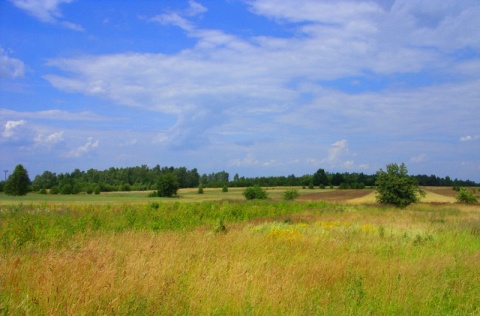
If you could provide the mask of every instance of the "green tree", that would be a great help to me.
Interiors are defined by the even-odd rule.
[[[179,183],[177,177],[174,173],[165,173],[160,176],[158,181],[157,184],[157,193],[159,197],[172,197],[177,195],[177,192],[179,188]]]
[[[416,180],[412,177],[408,175],[408,170],[404,163],[400,164],[392,163],[394,164],[388,164],[385,171],[381,169],[377,172],[376,188],[377,194],[377,202],[384,204],[392,204],[402,208],[407,206],[412,203],[419,202],[420,198],[425,196],[425,192],[420,188]]]
[[[5,184],[4,188],[4,192],[8,195],[18,196],[22,196],[27,194],[29,190],[30,181],[27,170],[20,164],[15,167],[14,172],[9,176]]]
[[[316,173],[313,176],[313,182],[314,186],[318,186],[322,184],[325,185],[329,184],[328,183],[328,178],[324,169],[318,169]]]
[[[204,192],[203,186],[201,183],[198,187],[198,192],[196,193],[200,194],[203,194]]]

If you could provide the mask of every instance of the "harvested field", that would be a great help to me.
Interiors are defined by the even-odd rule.
[[[339,202],[343,202],[355,199],[362,198],[370,194],[374,193],[374,191],[365,189],[366,190],[324,190],[324,191],[301,195],[297,200],[300,201],[318,201]]]
[[[356,190],[343,190],[337,189],[335,190],[324,190],[303,194],[296,200],[301,201],[316,201],[339,202],[353,204],[375,203],[375,191],[370,189]],[[454,191],[451,187],[422,187],[426,194],[426,196],[421,199],[421,202],[430,203],[455,203],[458,192]],[[477,192],[477,197],[480,198],[480,192]]]
[[[430,186],[428,187],[423,187],[424,190],[427,191],[437,194],[451,197],[455,198],[457,196],[458,192],[452,189],[454,188],[450,187],[438,187]]]

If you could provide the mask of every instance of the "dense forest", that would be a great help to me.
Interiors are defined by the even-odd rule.
[[[115,191],[139,191],[156,190],[160,176],[167,174],[173,174],[177,180],[180,188],[195,188],[201,184],[203,188],[210,187],[245,187],[257,184],[261,186],[300,186],[312,188],[316,187],[320,188],[334,186],[343,189],[360,189],[375,185],[376,175],[369,175],[362,173],[333,173],[327,172],[323,169],[319,169],[313,174],[298,176],[293,175],[283,176],[255,177],[241,177],[236,173],[231,180],[229,173],[224,171],[200,175],[196,168],[190,170],[185,167],[161,167],[157,165],[152,168],[145,165],[135,167],[117,168],[112,167],[103,171],[92,169],[81,171],[77,169],[70,173],[62,173],[58,174],[48,171],[35,177],[31,184],[32,191],[49,192],[55,194],[76,194],[81,192],[92,193]],[[479,184],[469,180],[453,180],[449,177],[442,178],[434,175],[415,175],[414,177],[420,186],[478,186]],[[0,190],[2,185],[0,181]]]

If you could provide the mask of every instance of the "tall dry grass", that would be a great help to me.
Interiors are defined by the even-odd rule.
[[[201,226],[192,230],[155,232],[151,230],[135,228],[118,231],[102,230],[77,232],[64,243],[35,247],[35,243],[15,249],[3,249],[0,258],[0,313],[16,315],[120,315],[162,314],[171,315],[195,314],[200,315],[310,315],[314,314],[337,315],[472,315],[480,313],[478,302],[480,295],[480,233],[478,229],[479,209],[472,207],[415,205],[404,210],[346,205],[331,205],[319,209],[312,203],[306,211],[273,219],[252,220],[248,222],[227,223],[226,232],[215,233],[214,227]],[[266,204],[251,207],[270,207]]]

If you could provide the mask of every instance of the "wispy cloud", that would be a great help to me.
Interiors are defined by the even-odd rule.
[[[427,155],[425,154],[420,154],[420,155],[412,157],[410,160],[410,162],[415,163],[421,163],[425,161],[426,161],[427,157]]]
[[[55,132],[51,134],[46,135],[42,133],[37,135],[34,139],[34,140],[37,144],[37,145],[50,147],[64,140],[63,136],[64,132],[62,131],[58,131],[60,132]]]
[[[474,161],[479,152],[464,143],[477,140],[479,135],[476,115],[480,98],[479,28],[480,4],[471,0],[419,1],[395,1],[249,0],[217,3],[191,0],[183,1],[184,9],[155,11],[145,18],[145,11],[135,16],[135,22],[124,18],[125,25],[134,29],[133,23],[144,23],[138,30],[148,28],[160,31],[158,41],[171,39],[171,34],[175,34],[175,49],[166,49],[161,45],[138,48],[134,45],[115,50],[115,39],[108,43],[108,51],[100,47],[58,58],[46,57],[49,73],[40,75],[54,87],[59,99],[88,101],[79,108],[90,111],[59,109],[23,112],[0,109],[1,122],[27,120],[32,131],[29,137],[41,143],[55,142],[55,148],[72,158],[95,152],[111,165],[119,157],[133,162],[159,155],[176,163],[181,159],[215,169],[227,164],[230,168],[260,173],[264,170],[308,170],[316,168],[339,170],[374,170],[392,161],[409,161],[417,168],[433,168],[426,158],[435,156],[446,171],[452,165],[451,152],[460,146]],[[29,14],[44,22],[68,25],[60,11],[61,5],[72,1],[51,1],[35,7],[32,0],[18,1]],[[253,22],[240,29],[223,21],[210,22],[220,8],[246,9],[241,13]],[[114,113],[116,122],[105,124],[110,119],[99,113]],[[14,55],[3,53],[10,66]],[[139,159],[133,152],[145,152]],[[48,109],[46,102],[37,108]],[[93,130],[85,131],[84,122]],[[144,33],[140,40],[150,38]]]
[[[19,77],[23,77],[25,72],[25,64],[20,60],[9,56],[9,54],[0,46],[0,80],[5,78],[9,79],[13,78],[14,79]]]
[[[85,144],[73,150],[72,150],[66,154],[66,157],[72,157],[76,158],[81,157],[89,153],[93,150],[99,147],[99,140],[95,140],[94,141],[92,137],[90,137]]]
[[[250,167],[259,165],[261,162],[254,157],[256,156],[252,153],[248,153],[244,158],[231,159],[229,162],[230,167],[231,166],[242,167]]]
[[[119,117],[109,116],[104,116],[91,112],[87,111],[77,112],[70,112],[56,109],[39,111],[17,111],[6,109],[0,108],[0,117],[17,118],[27,118],[33,120],[50,120],[73,121],[106,121],[119,120]]]
[[[460,137],[460,141],[463,142],[473,141],[478,140],[480,139],[480,136],[479,135],[475,135],[471,136],[472,135],[466,135],[468,136],[464,136]]]
[[[59,8],[60,5],[65,4],[71,3],[75,0],[10,0],[16,7],[24,11],[28,14],[34,17],[40,21],[46,23],[59,23],[63,26],[70,29],[77,31],[84,31],[83,27],[74,23],[67,21],[62,20],[63,16]]]
[[[331,163],[337,163],[338,161],[343,155],[348,154],[349,150],[348,149],[348,144],[347,140],[340,140],[331,145],[328,152],[328,156],[327,160]]]

